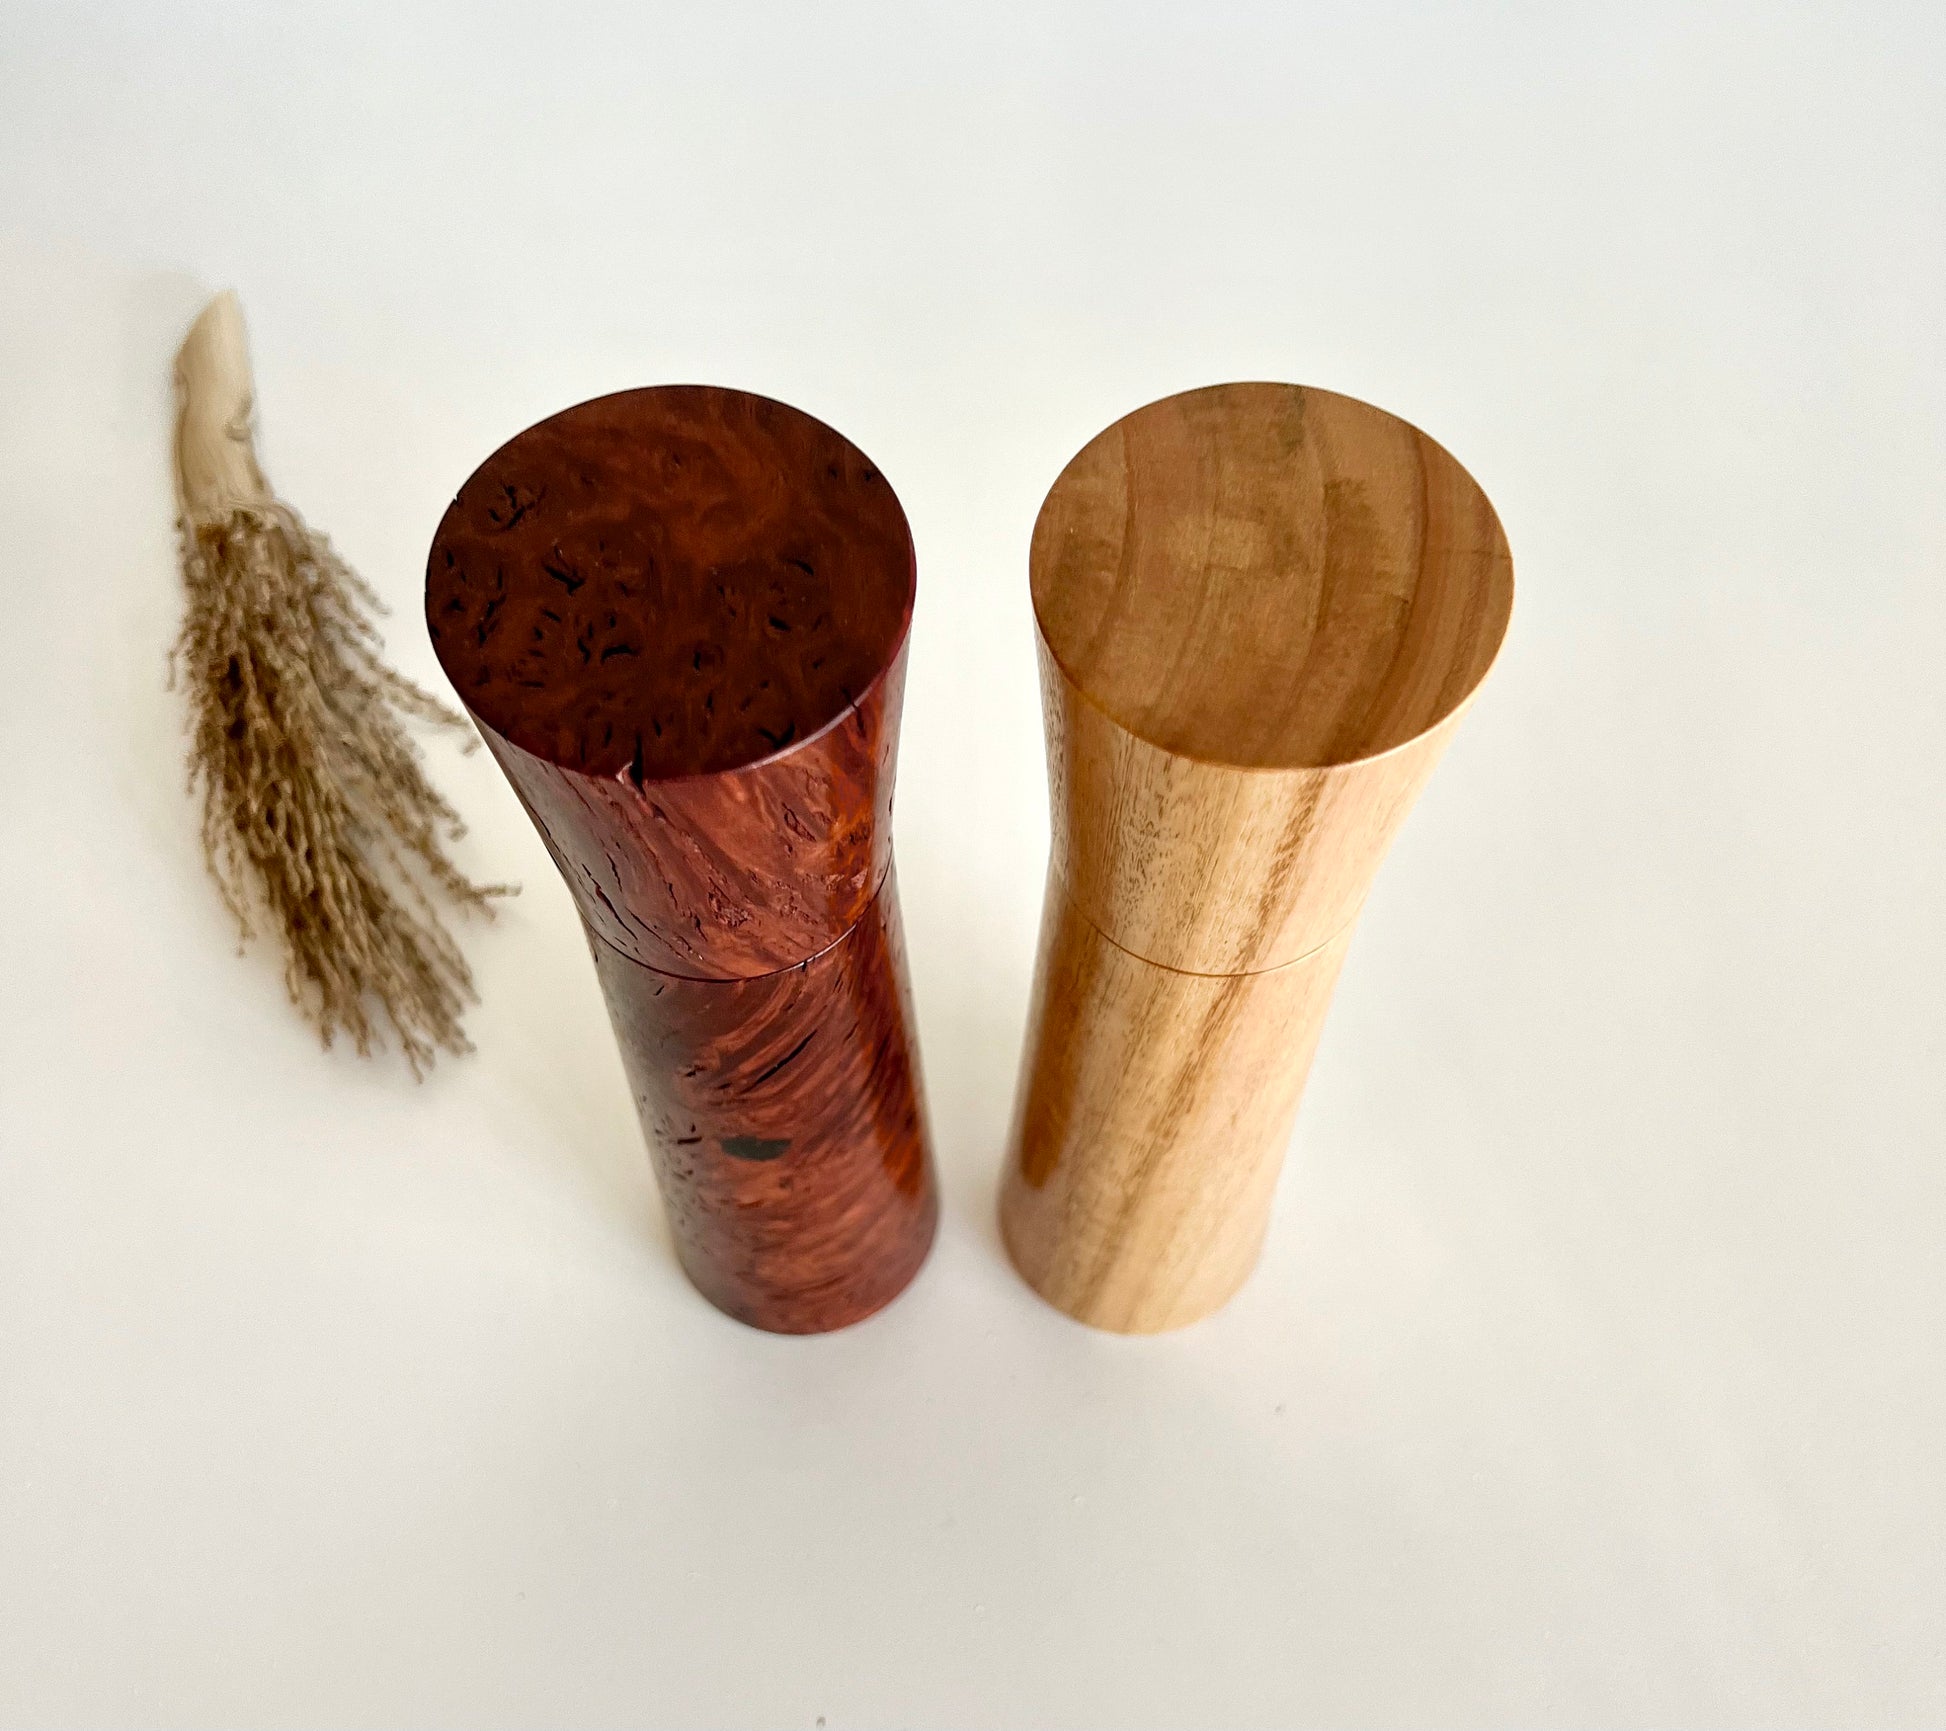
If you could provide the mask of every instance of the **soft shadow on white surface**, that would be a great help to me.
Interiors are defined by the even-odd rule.
[[[0,1724],[447,1726],[1908,1725],[1946,1717],[1942,1337],[1945,761],[1946,355],[1937,314],[1946,43],[1930,10],[1836,8],[1303,14],[1283,7],[615,10],[540,29],[530,13],[406,4],[380,11],[58,8],[13,19],[0,84],[0,585]],[[900,878],[947,1210],[932,1263],[885,1314],[832,1338],[777,1341],[716,1316],[675,1268],[614,1046],[565,892],[489,760],[428,748],[472,826],[464,863],[526,892],[467,940],[481,979],[475,1054],[415,1087],[399,1064],[319,1052],[263,947],[243,955],[202,868],[164,661],[178,619],[166,448],[170,350],[205,289],[229,283],[252,321],[271,476],[388,597],[393,658],[436,684],[417,609],[424,549],[449,493],[489,449],[545,412],[618,385],[695,378],[770,391],[830,420],[880,461],[912,515],[922,564],[897,807]],[[1347,389],[1419,421],[1474,470],[1507,520],[1521,584],[1507,652],[1378,882],[1321,1048],[1263,1266],[1221,1317],[1158,1342],[1092,1335],[1035,1300],[1007,1270],[991,1218],[1038,912],[1047,825],[1024,556],[1040,495],[1081,442],[1136,404],[1198,382],[1255,375]]]

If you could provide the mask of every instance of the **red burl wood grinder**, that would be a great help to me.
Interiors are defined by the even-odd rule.
[[[872,1314],[907,1286],[927,1254],[938,1217],[892,862],[890,821],[898,724],[916,573],[911,533],[894,491],[866,457],[828,426],[775,400],[711,387],[658,387],[602,397],[546,419],[499,448],[465,483],[440,524],[429,559],[426,616],[439,660],[546,843],[580,910],[685,1271],[707,1299],[738,1320],[781,1333],[830,1331]]]

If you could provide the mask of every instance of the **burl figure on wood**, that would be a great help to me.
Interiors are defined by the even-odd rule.
[[[428,561],[427,619],[439,659],[548,846],[578,905],[634,1092],[683,1266],[703,1295],[737,1319],[778,1332],[830,1331],[873,1313],[911,1281],[930,1248],[937,1212],[891,857],[890,802],[916,559],[904,512],[879,470],[831,428],[779,402],[726,389],[667,387],[616,393],[552,416],[505,444],[468,479],[441,523]]]
[[[1043,674],[1053,833],[1039,963],[1001,1213],[1005,1242],[1020,1272],[1053,1304],[1091,1325],[1136,1333],[1182,1326],[1221,1306],[1246,1279],[1261,1246],[1285,1144],[1353,926],[1379,863],[1497,653],[1509,619],[1513,579],[1506,539],[1486,496],[1447,451],[1405,422],[1341,395],[1282,384],[1235,384],[1188,392],[1134,412],[1086,445],[1055,482],[1036,523],[1029,563]]]

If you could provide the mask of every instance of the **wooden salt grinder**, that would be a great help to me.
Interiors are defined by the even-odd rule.
[[[872,1313],[904,1288],[927,1255],[937,1216],[890,849],[894,759],[916,570],[910,532],[892,489],[858,450],[821,422],[779,403],[731,390],[675,387],[621,392],[554,415],[502,446],[463,486],[439,527],[428,562],[427,617],[436,652],[574,894],[635,1095],[683,1268],[704,1295],[733,1317],[779,1333],[829,1331]]]
[[[1021,1275],[1055,1306],[1096,1327],[1143,1333],[1186,1325],[1222,1306],[1247,1278],[1261,1247],[1282,1156],[1352,927],[1382,857],[1498,651],[1512,606],[1512,568],[1505,537],[1486,496],[1448,452],[1407,423],[1343,395],[1253,382],[1185,392],[1132,413],[1084,447],[1055,482],[1036,523],[1029,563],[1043,679],[1053,833],[1041,944],[1001,1210],[1004,1239]]]

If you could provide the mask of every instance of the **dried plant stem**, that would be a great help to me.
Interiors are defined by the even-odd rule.
[[[296,513],[269,493],[250,445],[248,363],[234,297],[222,296],[200,318],[178,360],[181,554],[189,606],[172,665],[187,687],[191,709],[190,778],[202,799],[202,840],[210,868],[246,939],[264,922],[282,939],[290,998],[317,1026],[327,1047],[341,1031],[365,1054],[379,1041],[378,1015],[390,1023],[416,1076],[440,1051],[465,1052],[462,1012],[476,998],[470,969],[435,908],[435,895],[467,909],[486,910],[503,886],[475,886],[448,859],[443,844],[463,833],[456,811],[430,783],[406,720],[464,729],[466,721],[384,663],[370,614],[383,610],[372,591]]]

